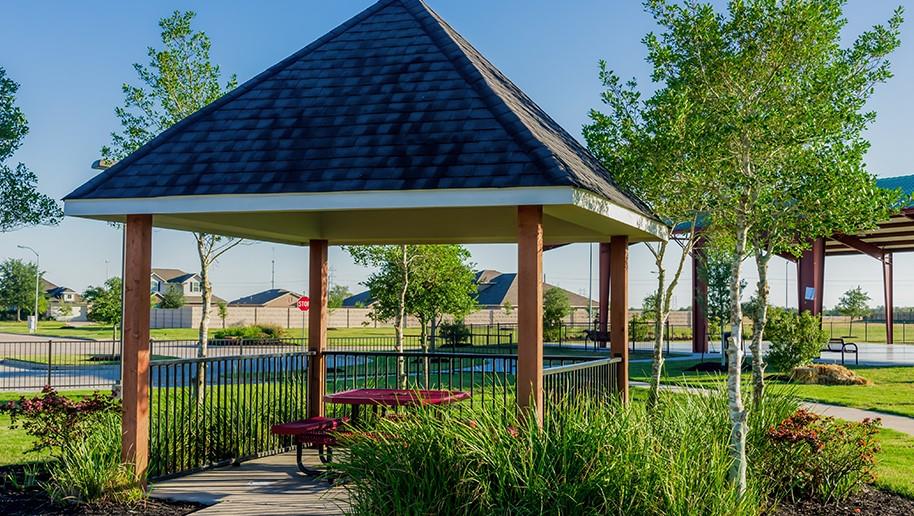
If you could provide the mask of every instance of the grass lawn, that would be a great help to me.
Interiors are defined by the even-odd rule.
[[[880,431],[881,450],[877,459],[877,476],[876,485],[884,489],[889,490],[910,498],[914,498],[914,436],[886,429]]]
[[[100,340],[112,340],[112,326],[89,324],[72,326],[67,323],[56,321],[40,321],[38,334],[44,336]],[[329,338],[340,337],[385,337],[394,335],[393,328],[380,328],[361,327],[357,328],[328,328],[328,334]],[[196,340],[199,331],[195,328],[174,328],[172,329],[150,329],[151,338],[158,340]],[[26,322],[0,321],[0,333],[29,334]],[[294,338],[301,337],[301,329],[291,329],[287,331],[287,337]],[[406,328],[405,335],[419,335],[419,328]],[[221,325],[214,324],[210,331],[211,336],[215,331],[221,329]]]
[[[875,385],[863,386],[791,385],[798,397],[806,400],[890,413],[914,418],[914,367],[851,367],[856,373],[873,381]],[[666,376],[663,383],[678,384],[687,384],[695,386],[707,386],[718,385],[725,380],[725,374],[715,374],[688,372],[683,370],[694,365],[698,361],[666,361],[664,367]],[[651,363],[633,363],[630,367],[630,374],[633,380],[649,381]],[[786,382],[773,379],[769,383],[786,385]],[[747,382],[750,376],[744,373],[744,378]]]
[[[91,360],[92,357],[98,355],[88,354],[54,354],[51,360],[51,366],[94,366],[119,364],[118,360]],[[48,366],[48,357],[41,355],[27,355],[25,356],[7,356],[2,359],[10,359],[41,366]],[[151,360],[170,360],[177,359],[178,357],[166,355],[152,355]]]

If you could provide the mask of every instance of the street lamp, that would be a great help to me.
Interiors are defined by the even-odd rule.
[[[39,292],[40,274],[40,254],[31,247],[21,245],[17,245],[18,248],[31,251],[36,257],[36,270],[35,293],[35,301],[33,314],[35,318],[35,323],[33,328],[30,328],[30,333],[37,333],[38,321]]]

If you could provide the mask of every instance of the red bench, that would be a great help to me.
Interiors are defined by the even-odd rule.
[[[332,462],[332,447],[337,444],[334,434],[339,429],[347,422],[349,418],[329,418],[320,416],[292,422],[274,425],[270,428],[272,433],[278,435],[292,436],[296,445],[296,457],[299,470],[306,475],[315,476],[322,474],[320,470],[306,466],[302,463],[302,451],[304,447],[316,449],[321,462],[325,464]]]

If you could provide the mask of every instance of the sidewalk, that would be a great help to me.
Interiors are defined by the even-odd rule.
[[[914,418],[836,405],[812,402],[802,402],[801,406],[812,412],[822,415],[829,416],[844,420],[861,422],[865,419],[881,419],[882,427],[914,436]],[[711,390],[692,387],[686,387],[675,385],[661,385],[661,390],[673,392],[681,392],[697,394],[710,394]],[[645,382],[630,382],[630,387],[641,388],[648,388],[649,384]]]

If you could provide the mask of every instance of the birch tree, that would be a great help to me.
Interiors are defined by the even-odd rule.
[[[111,144],[103,147],[101,151],[103,158],[114,161],[124,158],[171,126],[217,99],[238,85],[234,74],[222,85],[220,67],[213,64],[210,57],[211,41],[205,33],[191,28],[195,13],[191,11],[174,11],[172,15],[159,21],[161,32],[161,49],[150,47],[146,51],[149,59],[147,66],[138,63],[133,66],[141,85],[123,84],[124,104],[114,110],[122,126],[121,132],[111,134]],[[198,331],[198,357],[207,357],[208,335],[212,304],[212,285],[209,274],[211,265],[224,253],[241,243],[241,239],[224,237],[200,232],[193,232],[200,267],[202,307],[202,315]],[[198,369],[197,388],[201,396],[206,367],[201,363]]]
[[[729,478],[740,493],[745,493],[747,413],[741,390],[742,330],[741,286],[742,259],[758,251],[764,269],[771,252],[763,250],[766,237],[778,243],[767,246],[773,250],[791,237],[779,235],[773,239],[771,221],[779,216],[776,206],[796,208],[787,227],[797,231],[792,237],[809,237],[806,229],[829,230],[828,224],[809,223],[804,219],[825,205],[839,211],[850,198],[876,192],[873,177],[867,173],[862,161],[867,145],[861,133],[876,115],[862,110],[875,85],[891,77],[887,56],[899,45],[900,7],[885,25],[878,25],[860,35],[848,48],[841,47],[841,31],[847,22],[843,16],[844,0],[730,0],[722,14],[709,3],[651,0],[645,5],[661,29],[645,37],[654,71],[653,79],[692,108],[685,125],[690,139],[703,141],[715,200],[709,213],[716,231],[727,236],[737,261],[730,278],[731,306],[727,388],[731,427],[730,446],[733,460]],[[818,188],[818,196],[804,196],[805,188]],[[864,186],[863,190],[852,194],[845,189]]]
[[[635,79],[623,83],[603,60],[599,65],[599,77],[605,90],[601,97],[607,111],[590,110],[591,123],[584,127],[584,135],[590,149],[612,173],[617,184],[647,203],[653,211],[667,226],[663,241],[645,244],[652,254],[657,275],[656,302],[652,307],[654,327],[653,360],[647,408],[654,409],[659,399],[659,388],[664,362],[663,351],[664,333],[671,308],[670,304],[688,257],[695,245],[712,198],[707,186],[709,182],[702,141],[689,138],[687,119],[696,115],[689,104],[671,89],[662,88],[646,101],[642,99]],[[665,261],[671,249],[681,250],[672,270],[668,270]]]

